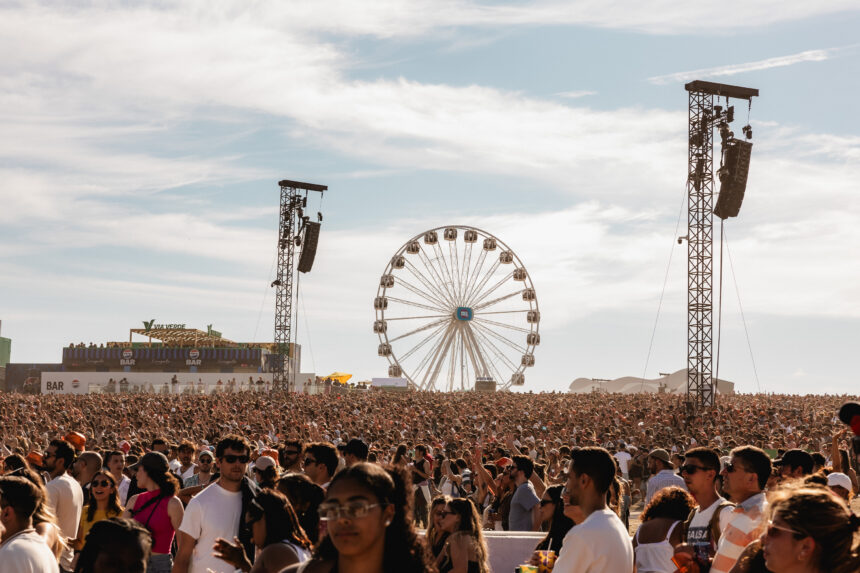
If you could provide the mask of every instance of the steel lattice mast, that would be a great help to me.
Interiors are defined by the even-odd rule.
[[[712,374],[713,354],[713,194],[714,189],[713,152],[713,130],[717,123],[725,120],[725,115],[719,110],[714,109],[714,96],[747,100],[757,95],[759,90],[729,85],[695,80],[684,87],[689,93],[688,138],[688,178],[687,182],[688,204],[688,301],[687,395],[697,409],[709,407],[714,404],[714,382]]]
[[[307,191],[324,192],[328,186],[285,180],[279,182],[280,190],[280,218],[278,238],[278,253],[277,274],[272,286],[276,286],[274,340],[278,356],[274,363],[273,372],[273,385],[275,389],[291,389],[295,376],[291,367],[290,344],[292,340],[293,290],[296,223],[301,217],[301,211],[306,205]],[[305,192],[303,197],[301,191]]]

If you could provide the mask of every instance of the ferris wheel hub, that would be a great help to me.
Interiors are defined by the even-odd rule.
[[[454,314],[456,319],[460,321],[472,321],[474,314],[472,308],[462,306],[457,308]]]

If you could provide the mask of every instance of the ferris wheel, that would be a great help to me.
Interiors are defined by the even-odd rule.
[[[390,260],[380,280],[374,307],[376,315],[373,330],[379,337],[378,355],[389,360],[388,374],[392,377],[405,377],[412,388],[428,391],[438,390],[451,391],[467,390],[482,382],[493,382],[498,389],[524,385],[524,369],[534,365],[534,349],[540,342],[539,328],[540,314],[534,286],[520,258],[500,239],[477,228],[457,225],[436,228],[417,235],[401,246]]]

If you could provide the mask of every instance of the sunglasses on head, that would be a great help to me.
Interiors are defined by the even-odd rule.
[[[241,463],[248,463],[250,459],[249,455],[244,455],[225,454],[222,458],[225,462],[230,464],[238,462]]]
[[[106,480],[95,480],[91,482],[91,487],[109,487],[112,485],[109,481],[105,479]]]

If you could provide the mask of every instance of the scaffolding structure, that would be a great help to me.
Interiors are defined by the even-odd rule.
[[[272,285],[276,287],[275,306],[275,320],[274,339],[277,356],[273,368],[273,388],[281,390],[293,390],[295,377],[292,367],[294,361],[290,360],[290,344],[292,340],[294,265],[295,251],[299,237],[297,223],[303,219],[303,210],[307,205],[307,196],[309,191],[324,192],[328,186],[287,180],[279,181],[280,191],[280,218],[278,238],[278,250],[277,273]]]
[[[757,95],[759,90],[696,80],[685,85],[689,95],[688,136],[688,176],[687,183],[688,205],[688,299],[687,398],[697,410],[714,405],[715,383],[712,372],[713,364],[713,214],[714,200],[713,133],[716,126],[730,122],[733,111],[714,106],[714,96],[748,100]]]

